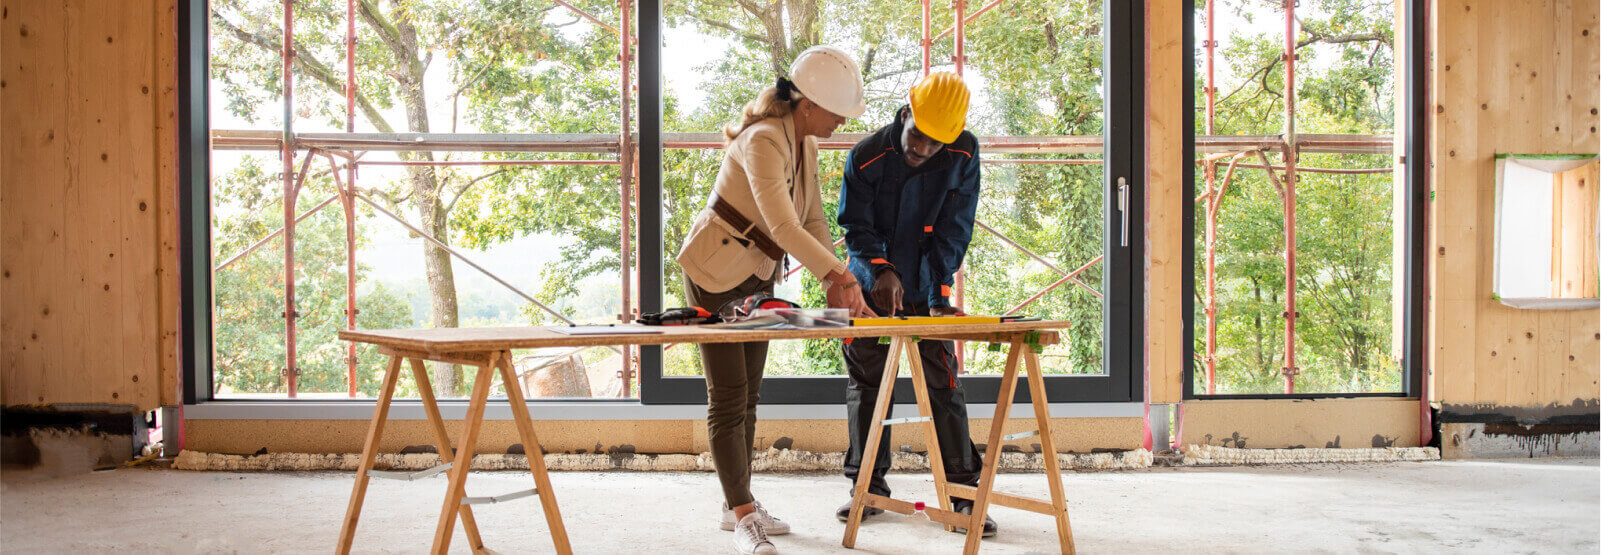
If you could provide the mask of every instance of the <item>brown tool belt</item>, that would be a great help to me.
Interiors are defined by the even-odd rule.
[[[711,207],[715,214],[756,245],[766,256],[775,261],[783,260],[787,254],[768,235],[763,232],[729,203],[713,192],[711,198]]]

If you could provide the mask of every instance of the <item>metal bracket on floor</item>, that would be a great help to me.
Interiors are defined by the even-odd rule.
[[[881,424],[886,426],[900,424],[924,422],[931,421],[932,417],[930,415],[926,417],[911,417],[891,419],[884,419]]]
[[[475,497],[464,497],[460,503],[464,505],[490,504],[527,497],[537,494],[537,488],[532,488],[527,490],[523,490],[495,496]]]
[[[412,481],[428,477],[445,472],[452,467],[452,463],[447,462],[424,470],[412,472],[369,470],[368,475],[372,477],[406,481]]]
[[[1029,431],[1016,433],[1003,436],[1003,440],[1009,441],[1031,437],[1039,435],[1039,429]]]

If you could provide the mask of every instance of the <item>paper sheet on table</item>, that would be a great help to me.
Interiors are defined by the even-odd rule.
[[[628,325],[577,325],[564,327],[551,327],[551,331],[568,335],[602,335],[625,334],[658,334],[665,333],[661,330],[648,327]]]

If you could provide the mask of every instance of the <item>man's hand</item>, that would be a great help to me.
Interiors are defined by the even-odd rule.
[[[879,273],[872,288],[871,296],[876,306],[889,310],[888,316],[895,316],[902,311],[902,300],[904,296],[903,286],[895,270],[887,270]]]
[[[965,315],[960,308],[952,306],[947,306],[945,307],[933,307],[930,309],[930,313],[935,316],[956,316]]]

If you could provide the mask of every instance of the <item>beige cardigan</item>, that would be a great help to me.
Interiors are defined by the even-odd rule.
[[[713,191],[820,279],[833,272],[847,272],[846,266],[834,254],[817,181],[816,139],[808,137],[796,148],[791,116],[760,120],[741,132],[728,146]],[[779,264],[765,255],[757,246],[712,211],[709,201],[699,212],[676,259],[686,274],[698,287],[712,293],[730,290],[752,276],[771,278],[780,271]],[[804,164],[799,185],[792,182],[796,163]]]

